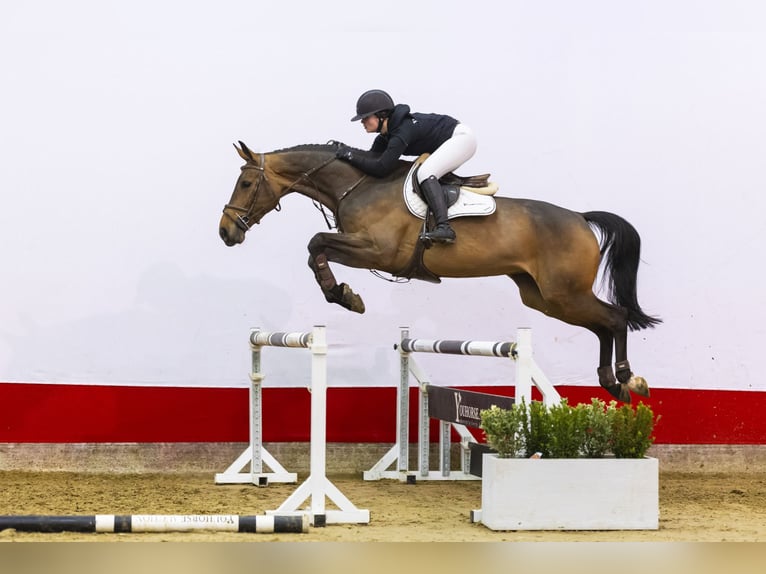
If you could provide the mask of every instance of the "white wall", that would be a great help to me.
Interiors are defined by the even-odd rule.
[[[499,278],[388,285],[365,271],[338,268],[335,273],[364,296],[369,311],[361,317],[325,303],[306,265],[306,242],[326,224],[309,202],[297,196],[285,200],[283,212],[269,215],[241,247],[226,248],[216,234],[221,208],[230,195],[241,162],[230,144],[240,139],[257,151],[336,139],[364,147],[371,142],[360,126],[349,122],[358,94],[378,86],[417,111],[447,112],[470,124],[480,136],[479,152],[461,173],[491,171],[503,194],[540,198],[581,211],[600,209],[621,213],[639,229],[644,241],[639,297],[646,311],[664,317],[662,327],[630,336],[630,356],[635,370],[656,387],[766,389],[755,366],[764,332],[764,275],[761,269],[766,151],[765,3],[725,0],[490,2],[391,0],[379,8],[354,0],[265,2],[230,0],[218,2],[41,1],[6,3],[0,9],[0,119],[0,260],[3,268],[0,304],[0,381],[244,386],[249,364],[247,337],[250,327],[307,331],[314,323],[328,325],[332,385],[393,385],[398,371],[393,347],[400,325],[410,325],[413,337],[512,339],[518,326],[532,326],[537,359],[555,383],[594,384],[598,342],[590,333],[555,322],[523,307],[510,280]],[[422,362],[437,383],[466,384],[500,381],[513,371],[503,360],[425,356]],[[308,363],[273,349],[274,383],[305,384]]]

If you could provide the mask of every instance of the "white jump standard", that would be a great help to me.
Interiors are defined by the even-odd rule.
[[[247,463],[248,457],[252,458],[252,467],[259,469],[260,455],[265,452],[262,445],[261,424],[261,384],[264,378],[260,362],[261,346],[307,348],[311,353],[311,385],[309,389],[311,394],[310,453],[310,476],[275,510],[267,511],[267,515],[281,516],[306,515],[313,526],[323,526],[327,524],[369,523],[369,511],[356,508],[326,476],[326,443],[327,357],[326,330],[324,326],[314,326],[311,333],[266,332],[256,329],[251,330],[250,341],[252,353],[252,372],[251,445],[224,474],[216,476],[216,482],[221,482],[234,475],[232,482],[251,482],[255,484],[264,484],[263,476],[257,473],[249,480],[238,480],[235,465],[240,469]],[[338,509],[326,509],[326,498],[331,500]],[[311,503],[307,508],[300,508],[307,500]],[[272,480],[271,474],[266,474],[266,481]]]
[[[400,343],[394,346],[400,351],[400,379],[397,391],[397,426],[396,443],[364,476],[364,480],[397,479],[412,482],[416,480],[476,480],[480,478],[469,471],[471,451],[470,444],[478,442],[467,427],[479,428],[480,411],[494,404],[508,409],[514,401],[532,401],[532,384],[539,389],[546,405],[560,402],[559,394],[532,358],[531,329],[517,329],[517,342],[410,339],[408,328],[402,328]],[[511,398],[433,385],[411,356],[415,352],[509,358],[516,362],[515,397]],[[418,473],[409,472],[409,377],[411,373],[419,383],[419,408]],[[440,466],[438,471],[430,471],[429,451],[430,447],[429,418],[440,419]],[[459,434],[461,441],[461,469],[457,472],[450,468],[451,434],[452,428]],[[395,462],[396,470],[388,470]]]

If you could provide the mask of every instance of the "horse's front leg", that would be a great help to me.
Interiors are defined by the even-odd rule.
[[[365,313],[365,306],[361,297],[357,294],[345,283],[338,283],[328,262],[333,261],[353,267],[373,267],[372,263],[368,265],[363,254],[368,252],[372,244],[367,238],[352,234],[320,233],[312,238],[308,245],[308,249],[310,254],[308,264],[314,273],[315,278],[328,302],[338,304],[349,310],[359,313]]]
[[[333,272],[329,265],[327,257],[323,252],[316,255],[310,254],[308,263],[310,268],[314,271],[315,278],[328,302],[339,304],[345,308],[361,314],[365,312],[365,306],[362,298],[358,295],[345,283],[338,284]]]

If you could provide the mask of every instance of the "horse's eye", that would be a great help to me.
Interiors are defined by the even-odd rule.
[[[251,186],[253,182],[249,181],[246,180],[241,182],[241,186],[245,188],[247,188]]]

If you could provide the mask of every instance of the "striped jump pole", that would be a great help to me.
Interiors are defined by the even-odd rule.
[[[98,532],[121,533],[218,531],[250,533],[307,533],[310,525],[307,516],[226,515],[96,515],[84,516],[9,515],[0,517],[0,531],[8,529],[24,532],[56,533],[61,532]]]
[[[450,340],[433,340],[402,338],[400,344],[401,351],[405,353],[424,352],[442,354],[465,355],[512,358],[517,358],[516,343],[509,342],[472,341]]]
[[[400,344],[394,346],[400,353],[400,380],[397,392],[397,432],[396,443],[364,476],[365,480],[388,478],[410,481],[421,480],[476,480],[480,478],[470,472],[471,445],[478,441],[467,427],[479,427],[481,410],[495,404],[503,408],[509,408],[513,401],[532,401],[532,384],[539,389],[546,404],[556,404],[561,400],[558,392],[532,358],[531,329],[518,329],[516,342],[509,342],[409,338],[409,328],[401,328]],[[432,385],[429,378],[420,368],[412,357],[412,353],[425,353],[463,355],[505,358],[513,360],[516,364],[515,397],[511,398]],[[419,425],[418,452],[419,470],[417,474],[409,473],[409,377],[412,373],[419,385]],[[429,418],[438,418],[440,422],[440,471],[430,471]],[[461,470],[456,472],[450,469],[451,437],[452,428],[459,434],[461,443]],[[396,470],[387,470],[395,464]]]
[[[544,373],[533,360],[531,337],[531,328],[518,328],[517,333],[517,340],[512,342],[475,341],[465,340],[441,340],[413,339],[406,337],[403,333],[399,347],[402,353],[428,353],[510,358],[516,362],[515,398],[518,403],[524,400],[528,403],[532,400],[532,387],[536,386],[541,393],[545,404],[557,404],[561,397]]]

